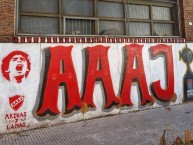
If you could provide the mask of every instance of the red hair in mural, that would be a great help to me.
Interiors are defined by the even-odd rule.
[[[30,63],[28,54],[24,53],[26,52],[18,51],[14,51],[10,53],[2,60],[2,64],[1,68],[3,76],[9,81],[14,80],[18,83],[22,83],[21,82],[24,77],[27,77],[31,68],[31,64]]]

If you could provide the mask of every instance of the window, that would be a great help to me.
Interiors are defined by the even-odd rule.
[[[18,23],[17,34],[25,34],[48,35],[116,35],[139,36],[179,36],[177,2],[176,0],[18,0]]]

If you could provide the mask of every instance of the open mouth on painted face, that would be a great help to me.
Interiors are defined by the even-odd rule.
[[[16,69],[20,74],[23,68],[23,65],[22,64],[18,64],[16,67]]]

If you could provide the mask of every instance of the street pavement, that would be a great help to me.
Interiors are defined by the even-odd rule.
[[[59,125],[46,128],[42,128],[33,130],[10,134],[0,136],[0,145],[64,145],[160,145],[160,139],[165,129],[165,135],[168,145],[171,145],[176,137],[180,137],[184,139],[184,131],[188,129],[193,133],[193,103],[189,103],[181,105],[171,106],[168,108],[162,108],[150,109],[142,111],[123,114],[88,120],[78,122]]]

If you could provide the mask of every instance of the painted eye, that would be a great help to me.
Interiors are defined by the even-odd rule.
[[[12,61],[15,61],[19,58],[12,58]]]
[[[26,61],[26,59],[25,58],[21,58],[20,57],[21,61]]]

